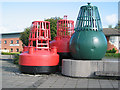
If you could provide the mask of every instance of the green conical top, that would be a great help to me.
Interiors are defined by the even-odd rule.
[[[95,6],[91,6],[89,2],[88,5],[82,6],[80,9],[77,20],[75,28],[75,30],[79,31],[80,30],[89,30],[98,31],[102,31],[103,30],[102,27],[100,17],[98,10],[99,9]]]

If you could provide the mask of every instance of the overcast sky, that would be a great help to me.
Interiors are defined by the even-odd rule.
[[[74,20],[75,24],[76,22],[77,17],[81,6],[87,4],[87,2],[2,2],[0,5],[0,7],[1,11],[2,11],[0,15],[1,19],[1,23],[0,27],[1,33],[19,32],[22,32],[24,29],[25,28],[30,26],[33,20],[34,21],[41,21],[45,19],[57,16],[62,18],[64,15],[68,15],[68,19]],[[102,22],[103,29],[108,27],[108,25],[112,25],[113,27],[117,24],[118,20],[118,2],[92,2],[91,5],[94,5],[98,7],[100,15]]]

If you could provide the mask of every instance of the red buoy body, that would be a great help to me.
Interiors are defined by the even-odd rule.
[[[20,67],[20,71],[24,73],[35,73],[33,74],[40,73],[46,73],[46,74],[50,73],[54,73],[58,70],[59,56],[57,53],[57,48],[55,47],[49,48],[49,41],[51,37],[50,36],[50,22],[46,21],[34,21],[32,24],[30,33],[29,38],[29,46],[25,46],[23,49],[23,53],[20,54],[19,63]]]
[[[67,20],[67,16],[65,14],[64,19],[60,20],[57,21],[57,35],[54,39],[54,40],[50,42],[50,47],[54,47],[53,46],[57,47],[57,51],[60,56],[61,60],[63,58],[67,58],[71,55],[68,54],[70,54],[69,47],[69,42],[71,37],[74,32],[74,21],[72,20]]]
[[[65,37],[67,38],[61,37],[55,37],[53,41],[50,42],[51,47],[54,46],[58,47],[57,48],[57,52],[60,53],[69,53],[69,43],[70,37]]]

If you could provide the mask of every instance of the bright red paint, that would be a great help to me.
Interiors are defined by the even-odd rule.
[[[56,47],[49,48],[49,40],[51,39],[50,30],[50,22],[46,21],[36,21],[32,22],[32,24],[29,37],[29,45],[24,47],[23,49],[23,53],[21,54],[20,55],[19,63],[20,65],[29,66],[54,66],[58,65],[59,61],[59,54],[58,56]]]
[[[60,20],[57,21],[57,35],[54,39],[54,40],[50,42],[50,47],[56,46],[57,47],[57,51],[60,53],[65,53],[69,52],[69,41],[71,37],[74,32],[74,21],[72,20],[67,20],[67,16],[65,14],[64,19]]]

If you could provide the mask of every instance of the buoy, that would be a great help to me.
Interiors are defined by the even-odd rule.
[[[54,39],[54,40],[50,42],[50,47],[56,46],[55,47],[57,48],[57,52],[60,56],[60,66],[61,64],[61,59],[64,58],[70,58],[71,54],[70,56],[69,46],[69,42],[71,37],[74,32],[74,21],[72,20],[67,20],[67,16],[65,15],[63,19],[57,21],[57,35]]]
[[[43,73],[47,74],[54,73],[58,70],[59,59],[59,55],[57,53],[57,48],[55,47],[50,48],[49,46],[49,42],[51,38],[50,31],[50,22],[46,21],[36,21],[32,22],[29,38],[29,44],[30,45],[23,47],[23,53],[20,54],[19,63],[20,67],[20,71],[23,73],[33,73],[31,74]]]
[[[105,36],[102,30],[103,30],[102,28],[100,16],[98,10],[99,9],[95,6],[91,6],[89,2],[88,5],[82,6],[80,9],[80,11],[78,15],[76,24],[75,28],[75,32],[72,36],[70,40],[70,46],[69,44],[70,48],[71,54],[74,59],[89,60],[101,60],[104,56],[106,52],[107,48],[107,41]]]

